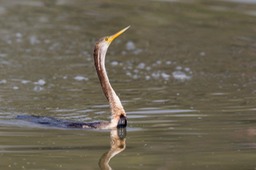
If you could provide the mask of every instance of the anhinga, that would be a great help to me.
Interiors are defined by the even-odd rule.
[[[126,113],[123,107],[119,98],[114,90],[111,85],[106,71],[105,64],[105,59],[108,48],[112,41],[128,29],[131,26],[128,26],[115,34],[111,36],[107,36],[100,39],[96,44],[94,50],[94,55],[93,53],[94,59],[95,67],[99,78],[102,89],[106,97],[109,102],[111,110],[111,121],[109,122],[104,121],[100,122],[72,122],[65,120],[61,120],[54,118],[50,117],[25,115],[18,115],[16,119],[20,119],[35,123],[49,126],[53,127],[66,128],[87,128],[104,129],[123,128],[127,126]]]
[[[113,35],[104,37],[99,40],[96,44],[94,50],[94,60],[95,66],[100,82],[103,91],[109,103],[111,111],[111,122],[103,122],[98,124],[96,128],[100,128],[107,129],[121,126],[125,127],[127,123],[126,118],[126,113],[123,107],[119,98],[114,90],[111,85],[106,71],[105,64],[105,59],[108,48],[113,40],[127,30],[130,26],[128,26],[120,31]]]

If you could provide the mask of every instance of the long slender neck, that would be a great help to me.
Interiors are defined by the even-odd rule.
[[[98,46],[101,44],[97,43],[94,50],[94,62],[97,73],[101,84],[102,89],[106,97],[109,102],[112,114],[112,121],[113,119],[118,117],[118,118],[122,115],[126,116],[126,114],[119,98],[112,87],[109,81],[109,80],[105,67],[105,57],[107,50],[108,46],[100,47]]]

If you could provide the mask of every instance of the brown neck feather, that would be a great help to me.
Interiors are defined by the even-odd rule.
[[[125,116],[126,114],[119,98],[116,94],[111,85],[109,81],[105,67],[105,56],[107,51],[107,47],[105,48],[100,48],[100,45],[101,44],[97,43],[94,49],[94,62],[95,66],[100,82],[102,89],[106,97],[109,102],[112,114],[113,119],[114,118],[118,116],[123,115]]]

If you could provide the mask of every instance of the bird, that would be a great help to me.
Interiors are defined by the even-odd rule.
[[[110,106],[111,114],[111,121],[82,122],[71,122],[67,120],[61,120],[56,118],[50,117],[30,115],[19,115],[15,118],[22,120],[28,121],[37,124],[45,125],[50,127],[65,128],[82,128],[101,129],[126,128],[127,122],[126,113],[122,104],[120,100],[110,83],[107,72],[105,66],[105,61],[106,55],[108,48],[113,41],[115,39],[127,30],[130,26],[125,28],[110,36],[106,36],[98,40],[95,45],[93,55],[95,68],[102,88],[102,90],[108,101]]]
[[[96,127],[107,129],[117,127],[126,127],[127,123],[126,113],[120,99],[111,85],[108,76],[105,66],[105,61],[106,55],[108,48],[113,41],[115,39],[123,33],[128,29],[131,27],[127,25],[127,27],[110,36],[106,36],[102,38],[95,44],[93,56],[94,56],[94,63],[96,70],[101,86],[103,92],[109,103],[111,112],[111,121],[108,123],[101,123]]]

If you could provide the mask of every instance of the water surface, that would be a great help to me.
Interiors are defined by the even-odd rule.
[[[231,169],[255,169],[256,105],[255,91],[256,79],[256,31],[255,4],[226,1],[123,1],[119,2],[111,1],[101,2],[76,0],[72,1],[58,0],[54,1],[40,0],[31,1],[27,0],[19,1],[1,1],[0,10],[0,135],[0,169],[36,169],[40,170],[59,169],[108,169],[107,164],[100,164],[107,152],[118,148],[124,149],[110,160],[109,165],[114,169]],[[101,91],[94,67],[92,57],[93,46],[96,40],[103,36],[112,34],[128,25],[132,25],[128,31],[112,43],[109,49],[106,64],[111,81],[122,101],[127,112],[129,122],[126,139],[118,139],[115,132],[108,131],[63,129],[45,127],[14,119],[18,115],[48,116],[71,121],[80,121],[109,120],[110,116],[108,104]],[[118,145],[113,145],[114,139]]]

